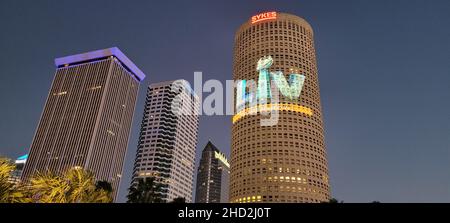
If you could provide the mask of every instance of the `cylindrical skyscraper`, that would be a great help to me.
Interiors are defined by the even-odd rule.
[[[261,58],[270,58],[274,63],[268,65],[271,76],[266,76],[272,79],[281,72],[291,86],[298,83],[292,80],[293,73],[304,78],[300,88],[300,98],[285,94],[293,91],[282,91],[283,87],[279,84],[280,94],[279,101],[275,102],[269,98],[271,104],[277,103],[279,115],[277,124],[272,126],[264,126],[260,124],[261,117],[260,113],[252,114],[246,111],[240,111],[233,117],[231,163],[230,202],[264,202],[289,203],[293,202],[306,203],[327,202],[330,197],[330,189],[328,179],[327,157],[324,142],[324,133],[317,68],[312,27],[303,19],[297,16],[283,13],[269,12],[256,15],[251,18],[239,28],[235,36],[233,80],[260,80],[261,74],[255,69],[258,62]],[[242,97],[247,100],[253,97]],[[277,83],[286,83],[281,81]]]

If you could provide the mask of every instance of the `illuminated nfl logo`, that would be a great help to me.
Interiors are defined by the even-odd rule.
[[[253,81],[242,80],[238,81],[237,85],[236,104],[236,111],[238,112],[244,110],[247,104],[253,105],[260,104],[265,104],[272,98],[271,89],[271,79],[282,95],[289,100],[295,100],[299,98],[305,81],[305,76],[300,74],[289,74],[289,83],[286,79],[282,71],[269,72],[269,68],[273,65],[273,60],[271,56],[264,56],[257,63],[256,70],[259,71],[259,78],[258,78],[256,94],[252,91],[255,87],[255,82],[251,83]],[[251,90],[248,92],[247,93],[247,88]]]

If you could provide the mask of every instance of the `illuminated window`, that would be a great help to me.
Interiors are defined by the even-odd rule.
[[[63,92],[54,93],[53,95],[55,96],[59,96],[67,94],[67,91],[63,91]]]
[[[93,86],[95,87],[91,87],[90,90],[94,90],[101,89],[102,86]]]

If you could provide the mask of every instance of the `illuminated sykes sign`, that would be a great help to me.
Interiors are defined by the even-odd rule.
[[[257,14],[259,15],[252,16],[251,21],[252,24],[263,21],[268,20],[276,19],[277,17],[277,12],[264,12],[266,13]]]

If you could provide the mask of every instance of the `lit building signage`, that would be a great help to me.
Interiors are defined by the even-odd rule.
[[[266,13],[257,14],[259,15],[252,16],[251,21],[252,24],[263,21],[268,20],[272,20],[277,18],[277,12],[264,12]]]
[[[276,104],[268,104],[260,105],[262,104],[253,107],[247,108],[239,112],[235,115],[233,116],[232,121],[233,124],[240,120],[242,118],[248,115],[254,115],[258,113],[259,112],[264,112],[269,111],[267,112],[278,111],[289,111],[301,113],[302,113],[312,117],[313,113],[312,109],[307,107],[293,104],[283,103],[280,103]]]
[[[27,157],[28,159],[28,154],[21,156],[20,157],[16,159],[15,163],[18,164],[22,164],[26,163]]]
[[[289,74],[289,82],[281,71],[270,72],[269,69],[273,64],[273,60],[271,56],[267,56],[260,59],[257,64],[256,70],[259,71],[259,76],[256,84],[255,81],[241,80],[237,82],[236,99],[236,109],[237,113],[233,118],[233,123],[245,116],[258,113],[258,112],[273,111],[292,111],[302,113],[311,116],[313,115],[312,109],[294,104],[288,103],[282,103],[274,102],[271,90],[271,83],[274,83],[281,94],[286,98],[292,101],[296,101],[300,97],[306,77],[300,74]],[[269,100],[273,101],[270,103]]]
[[[224,154],[220,153],[216,151],[214,151],[215,154],[215,158],[219,160],[228,168],[230,168],[230,165],[227,160]]]

